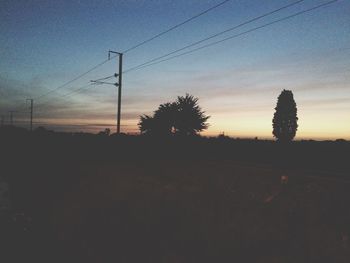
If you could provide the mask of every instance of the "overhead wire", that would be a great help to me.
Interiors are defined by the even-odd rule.
[[[58,98],[62,98],[71,97],[74,93],[79,92],[93,85],[94,84],[90,83],[79,87],[76,89],[72,90],[72,91],[65,94],[59,96]],[[50,104],[51,99],[48,100],[37,105],[36,106],[36,110],[37,112],[38,108],[42,108],[42,107]]]
[[[126,53],[139,47],[161,36],[175,29],[180,27],[185,24],[205,14],[225,4],[232,0],[225,0],[193,16],[180,23],[173,26],[168,29],[157,34],[125,50],[121,53]]]
[[[164,60],[160,61],[157,63],[151,63],[162,58],[164,58],[193,46],[194,46],[211,39],[221,35],[248,24],[278,12],[282,10],[303,2],[305,0],[299,0],[289,4],[268,12],[259,16],[253,18],[237,25],[215,34],[200,40],[185,46],[181,48],[158,57],[152,59],[133,67],[123,71],[123,73],[127,73],[134,70],[141,68],[143,68],[146,64],[150,64],[149,66],[163,62],[167,60]],[[94,81],[98,81],[109,78],[114,76],[110,76],[111,77],[102,78]],[[222,4],[227,1],[225,1],[220,4],[221,6]]]
[[[115,75],[114,73],[113,75],[106,77],[100,78],[93,81],[100,81],[109,79],[116,76]]]
[[[245,31],[223,39],[213,42],[207,44],[173,56],[169,57],[168,56],[175,53],[174,51],[160,57],[166,57],[165,59],[156,61],[155,62],[156,58],[150,60],[141,64],[123,71],[123,73],[127,73],[136,70],[151,66],[171,60],[188,54],[193,53],[202,49],[210,47],[218,44],[247,34],[255,31],[272,25],[292,18],[312,11],[339,1],[340,0],[334,0],[306,9],[285,17],[273,21],[251,29]],[[303,1],[305,0],[301,0],[292,3],[259,16],[242,23],[232,28],[235,28],[241,25],[246,25],[250,20],[250,23],[268,15],[275,13],[284,9],[291,6]],[[193,46],[195,44],[193,43],[177,50],[176,53],[183,50],[189,46]],[[202,40],[194,42],[196,43],[200,42],[201,44],[204,40],[203,38]],[[210,39],[215,35],[205,38],[205,40]],[[221,32],[229,32],[230,29]],[[220,33],[214,34],[216,35],[221,34]]]
[[[300,3],[304,1],[305,0],[299,0],[289,4],[276,9],[263,14],[253,18],[234,26],[220,32],[214,34],[208,37],[204,38],[200,40],[184,46],[180,48],[160,56],[154,58],[142,63],[127,70],[125,72],[131,71],[145,65],[161,59],[169,56],[173,54],[177,53],[181,51],[197,45],[204,42],[217,37],[224,34],[239,28],[256,21],[285,9]]]
[[[161,36],[175,29],[180,27],[185,24],[211,11],[225,4],[232,0],[225,0],[191,17],[180,23],[173,26],[168,29],[157,34],[152,37],[141,42],[125,50],[124,53],[130,52],[130,51],[135,49]],[[88,74],[106,63],[116,56],[117,55],[114,55],[109,58],[99,63],[88,70],[84,72],[72,79],[55,88],[44,93],[34,98],[36,100],[38,100],[56,91],[65,87]]]
[[[107,59],[105,60],[91,68],[87,71],[81,74],[69,81],[68,81],[61,85],[39,96],[34,99],[37,100],[54,92],[70,84],[88,74],[99,67],[103,65],[109,61],[109,59]]]
[[[64,87],[65,87],[79,79],[85,76],[91,72],[109,61],[109,59],[107,59],[105,60],[91,68],[87,71],[70,80],[59,86],[42,94],[38,96],[33,98],[35,102],[50,94]],[[24,107],[19,107],[17,108],[19,111],[27,108],[27,106],[22,106]]]
[[[186,55],[197,51],[226,41],[252,32],[272,25],[292,18],[315,10],[325,6],[327,6],[336,2],[340,0],[332,0],[302,11],[293,14],[286,17],[281,18],[265,24],[234,35],[214,42],[205,45],[176,55],[169,57],[172,54],[174,54],[187,48],[194,45],[194,43],[168,53],[159,57],[152,59],[133,67],[126,70],[123,72],[125,73],[154,65]],[[195,42],[195,43],[200,42],[204,42],[204,38],[203,41],[202,40]],[[160,58],[165,58],[161,61]]]
[[[247,21],[235,26],[203,39],[161,56],[152,59],[133,67],[122,72],[127,73],[132,71],[137,70],[157,64],[183,56],[218,44],[247,34],[255,31],[272,25],[292,18],[313,11],[322,7],[328,6],[340,0],[332,0],[310,8],[301,11],[293,14],[256,27],[223,39],[213,42],[207,44],[173,56],[170,56],[186,49],[197,45],[211,39],[233,30],[258,20],[262,18],[304,1],[305,0],[300,0],[251,19]],[[72,83],[82,77],[86,75],[97,68],[108,62],[111,59],[107,59],[85,72],[79,75],[73,79],[61,85],[56,88],[45,93],[35,98],[37,100],[54,92]],[[91,88],[94,84],[90,83],[63,95],[60,97],[71,97],[74,93],[78,93],[83,90]],[[127,52],[138,47],[142,45],[142,41],[140,44],[136,45],[128,50],[123,52]],[[108,79],[113,77],[114,75],[99,79],[99,80],[103,80]],[[147,40],[144,44],[152,40],[157,37],[153,37],[155,38]],[[162,33],[165,34],[166,30]],[[222,1],[221,5],[224,3]]]

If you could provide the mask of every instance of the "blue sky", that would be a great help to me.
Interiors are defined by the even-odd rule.
[[[175,99],[179,95],[190,93],[199,98],[200,105],[211,117],[209,121],[211,125],[205,135],[215,135],[221,132],[237,137],[258,137],[271,138],[271,121],[277,97],[282,89],[292,89],[299,109],[299,138],[350,138],[350,14],[350,1],[340,0],[334,4],[185,56],[124,75],[122,123],[124,132],[137,131],[138,115],[152,112],[161,103]],[[107,50],[122,51],[222,1],[205,1],[165,1],[12,1],[2,0],[0,6],[0,113],[6,115],[8,110],[23,106],[26,98],[35,97],[66,82],[107,58]],[[112,75],[117,69],[117,61],[110,61],[92,73],[36,102],[36,125],[48,124],[55,129],[96,131],[115,125],[116,99],[116,89],[112,86],[97,86],[65,99],[60,96],[88,83],[92,79]],[[210,12],[159,38],[125,54],[124,59],[124,70],[132,67],[265,13],[293,2],[285,0],[232,0]],[[305,0],[301,3],[224,35],[213,41],[230,36],[328,1]],[[26,113],[19,113],[15,116],[19,124],[26,125]]]

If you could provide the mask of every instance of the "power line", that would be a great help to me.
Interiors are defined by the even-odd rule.
[[[205,14],[225,4],[232,0],[225,0],[206,10],[188,19],[180,23],[175,25],[164,31],[155,35],[154,36],[139,43],[129,48],[122,52],[122,53],[126,53],[143,45],[165,34],[175,29],[180,27],[185,24]]]
[[[80,92],[82,90],[86,89],[86,88],[94,85],[91,83],[78,87],[77,89],[72,90],[72,91],[65,94],[59,96],[59,98],[63,98],[70,97],[75,93]],[[38,105],[37,104],[37,108],[42,108],[44,106],[49,105],[49,101],[53,100],[52,99],[52,98]],[[39,110],[40,112],[40,109]]]
[[[76,93],[77,93],[81,92],[90,88],[98,85],[102,85],[102,83],[89,83],[89,84],[81,86],[73,90],[72,91],[65,94],[59,96],[58,98],[66,98],[70,97]],[[42,103],[37,106],[37,108],[39,108],[51,104],[48,102],[52,100],[52,98],[48,100],[47,101]],[[69,103],[67,102],[62,104],[60,105],[66,105]],[[109,83],[112,84],[114,83]],[[40,112],[40,109],[39,110]]]
[[[87,71],[70,80],[59,86],[47,92],[42,94],[35,98],[33,99],[37,101],[46,96],[54,92],[55,92],[60,89],[67,86],[68,85],[81,78],[101,66],[109,61],[109,59],[107,59],[105,60],[91,68]],[[22,107],[18,107],[18,111],[19,111],[23,110],[26,106]]]
[[[270,11],[262,15],[255,17],[237,25],[229,28],[225,30],[200,40],[192,43],[183,47],[170,52],[164,55],[154,58],[143,63],[133,67],[127,70],[126,71],[125,73],[144,66],[145,65],[161,59],[169,56],[173,54],[177,53],[181,51],[197,45],[206,41],[214,38],[234,30],[261,19],[268,16],[295,5],[300,3],[304,1],[305,0],[299,0],[297,1],[292,3],[281,7],[272,11]]]
[[[124,53],[128,52],[141,46],[165,34],[201,16],[223,5],[232,0],[225,0],[210,8],[186,20],[150,38],[145,40],[140,43],[129,48],[122,53]],[[94,70],[98,68],[106,63],[111,59],[115,57],[115,54],[114,56],[101,62],[74,78],[55,88],[33,99],[37,100],[36,101],[68,85],[85,76]]]
[[[300,3],[305,0],[299,0],[269,12],[251,19],[233,27],[227,29],[223,31],[210,36],[186,46],[161,56],[154,58],[136,66],[122,72],[125,73],[141,68],[147,64],[166,57],[173,54],[177,53],[183,50],[201,43],[233,30],[243,26],[275,13],[292,6]],[[196,18],[218,7],[231,0],[226,0],[204,11],[197,15],[190,18],[179,24],[174,26],[167,30],[160,33],[155,36],[136,45],[124,51],[124,53],[136,48],[174,29]],[[99,81],[108,79],[114,76],[114,75],[106,77],[94,81]],[[112,56],[111,59],[114,57],[116,56]],[[153,63],[149,65],[150,67]],[[78,89],[78,91],[82,89]],[[71,92],[74,93],[76,92]]]
[[[177,50],[153,59],[141,64],[123,71],[123,73],[127,73],[131,71],[137,70],[157,64],[170,60],[192,53],[197,51],[226,41],[252,32],[272,25],[283,21],[300,15],[314,10],[333,3],[339,0],[333,0],[305,10],[296,13],[288,16],[265,24],[251,29],[229,37],[222,39],[191,50],[169,57],[169,55],[176,53],[189,47],[202,42],[206,40],[210,39],[214,37],[214,35],[181,48]],[[272,11],[249,20],[238,25],[216,34],[215,33],[215,37],[223,32],[227,32],[233,29],[246,24],[257,20],[270,14],[272,14],[303,1],[305,0],[300,0]],[[160,61],[159,58],[163,58],[168,57]]]
[[[117,74],[113,74],[113,75],[106,77],[94,80],[96,81],[96,82],[109,79],[117,76],[115,75]],[[113,57],[115,57],[114,55]]]
[[[78,93],[84,90],[86,90],[92,87],[98,85],[102,85],[99,83],[91,83],[84,85],[77,88],[73,90],[72,91],[65,94],[59,96],[59,98],[65,98],[70,97],[76,93]],[[48,105],[49,103],[48,101],[52,100],[53,99],[49,99],[49,100],[41,104],[38,104],[40,105],[36,107],[40,107]],[[113,76],[110,76],[98,79],[98,81],[109,79],[113,77],[115,77],[115,75],[111,75]],[[112,84],[114,85],[114,83],[109,83]]]
[[[88,83],[90,84],[84,85],[82,86],[74,90],[73,90],[70,92],[62,95],[61,98],[69,97],[73,94],[85,89],[94,85],[92,83]]]
[[[170,60],[189,54],[200,50],[226,41],[252,32],[272,25],[292,18],[298,16],[302,14],[307,13],[322,7],[329,5],[338,1],[339,0],[333,0],[328,2],[327,2],[311,8],[298,12],[283,18],[279,19],[273,21],[257,27],[251,29],[232,36],[213,42],[197,48],[166,58],[162,60],[159,60],[153,59],[147,62],[141,64],[137,66],[127,69],[124,73],[130,72],[131,71],[140,69],[154,65]],[[170,55],[170,53],[172,54],[177,53],[173,51],[168,54],[162,56],[162,57],[166,57]],[[151,63],[151,61],[155,61],[156,62]],[[181,48],[182,51],[185,48]]]
[[[279,19],[273,21],[254,28],[226,38],[208,44],[182,53],[162,60],[156,61],[154,63],[146,64],[142,63],[142,66],[138,66],[124,71],[124,73],[126,73],[132,70],[140,69],[146,67],[150,66],[170,60],[182,56],[189,54],[194,52],[226,41],[252,32],[269,26],[292,18],[298,16],[302,14],[307,13],[322,7],[325,6],[329,5],[338,1],[339,0],[334,0],[316,6],[299,12],[293,14],[283,18]],[[63,95],[62,97],[67,97],[84,89],[90,88],[91,84],[89,85],[85,85],[69,93]],[[111,78],[113,76],[111,76],[104,78],[99,80]],[[297,3],[296,1],[294,4]],[[300,2],[302,1],[297,1]]]
[[[81,78],[99,67],[103,65],[109,61],[109,59],[107,59],[103,61],[95,66],[91,68],[87,71],[81,74],[69,81],[68,81],[61,85],[39,96],[35,98],[37,100],[54,92],[64,87]]]
[[[81,86],[76,89],[72,90],[72,91],[62,95],[60,95],[60,98],[70,97],[72,95],[76,93],[78,93],[83,90],[85,90],[90,87],[98,85],[98,83],[89,83],[89,84]],[[101,78],[95,81],[100,81],[109,79],[116,76],[115,75],[115,74],[110,76],[102,78]],[[50,104],[47,101],[36,107],[40,107]],[[52,99],[47,100],[49,101]]]

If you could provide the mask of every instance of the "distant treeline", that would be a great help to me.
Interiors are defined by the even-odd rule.
[[[300,141],[295,141],[285,144],[269,140],[249,139],[236,139],[221,135],[214,137],[191,136],[187,137],[153,137],[141,135],[109,134],[105,132],[99,134],[79,133],[66,133],[49,131],[43,128],[38,128],[31,133],[26,129],[8,126],[0,128],[1,154],[10,161],[35,159],[35,161],[59,161],[63,160],[80,161],[111,161],[116,162],[124,160],[129,160],[168,159],[205,160],[230,160],[248,163],[270,165],[284,169],[306,169],[336,171],[350,171],[350,165],[348,161],[350,154],[350,142],[342,139],[334,141],[314,141],[310,140]]]

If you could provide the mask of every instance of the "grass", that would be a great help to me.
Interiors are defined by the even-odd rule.
[[[228,163],[208,162],[165,161],[161,163],[155,161],[151,163],[134,162],[104,165],[95,169],[84,167],[83,178],[76,188],[65,194],[61,204],[52,215],[55,231],[66,251],[70,251],[70,257],[75,257],[83,262],[228,262],[236,261],[243,262],[347,262],[349,258],[349,245],[347,239],[350,233],[350,213],[347,205],[350,199],[346,185],[289,174],[289,181],[287,185],[280,185],[281,170],[252,168]]]
[[[0,236],[1,260],[5,262],[97,262],[175,262],[179,263],[196,262],[270,262],[289,263],[350,262],[350,214],[349,167],[348,158],[350,151],[349,142],[295,142],[287,147],[273,142],[206,138],[159,140],[152,138],[123,136],[119,137],[48,133],[43,135],[21,131],[21,133],[0,134],[0,151],[2,155],[1,178],[9,184],[12,210],[0,213]],[[281,176],[288,176],[288,184],[281,184]]]

